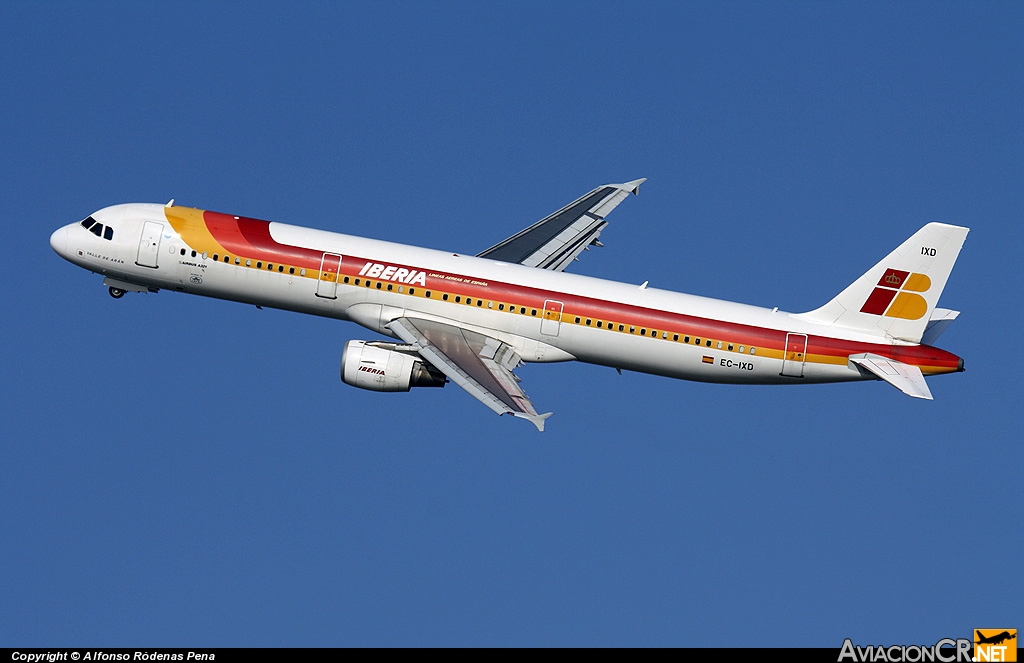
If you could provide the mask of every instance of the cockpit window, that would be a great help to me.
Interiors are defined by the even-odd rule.
[[[82,226],[87,229],[90,229],[96,222],[94,218],[90,216],[83,220],[81,223]]]
[[[91,227],[89,231],[98,237],[101,236],[104,226],[98,223]]]
[[[108,226],[107,226],[104,231],[104,232],[103,236],[105,240],[112,240],[113,236],[113,231],[112,227]]]

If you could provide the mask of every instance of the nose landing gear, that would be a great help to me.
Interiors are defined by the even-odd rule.
[[[110,296],[116,299],[121,299],[125,294],[127,292],[123,289],[111,286],[109,288],[109,292]]]

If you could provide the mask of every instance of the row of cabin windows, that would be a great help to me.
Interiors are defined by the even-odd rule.
[[[98,237],[101,237],[106,240],[113,240],[113,228],[97,222],[92,216],[85,218],[81,223],[81,225]]]
[[[710,339],[702,339],[698,337],[692,337],[693,345],[713,347],[746,353],[748,349],[745,345],[738,345],[721,341],[716,342]],[[616,326],[614,322],[596,321],[588,318],[584,319],[578,316],[574,318],[577,325],[582,323],[588,326],[594,326],[611,330],[615,330]],[[656,339],[659,334],[658,330],[653,329],[639,328],[639,334],[643,336],[649,336]],[[618,324],[616,329],[620,332],[637,333],[637,329],[634,325],[628,327],[623,324]],[[682,342],[687,344],[691,343],[691,336],[685,334],[682,338]],[[672,334],[672,339],[675,343],[680,341],[680,334]],[[668,332],[662,331],[660,337],[666,341],[669,337]],[[756,349],[749,346],[749,354],[756,354]]]
[[[384,283],[380,281],[374,282],[370,279],[363,280],[359,278],[351,279],[347,276],[342,278],[345,284],[353,283],[357,286],[374,287],[378,289],[384,289]],[[483,307],[485,300],[457,295],[453,297],[455,303],[464,303],[471,306]],[[717,341],[717,348],[744,353],[748,350],[745,345],[726,344],[722,341]],[[693,337],[693,344],[711,347],[716,343],[710,339],[704,339]],[[594,326],[611,330],[615,329],[615,323],[598,320]],[[639,335],[647,335],[657,339],[659,331],[652,329],[640,328]],[[518,307],[520,314],[527,314],[528,308],[508,303],[507,310],[514,313]],[[396,291],[394,283],[388,283],[386,287],[387,291]],[[451,296],[447,293],[442,293],[442,301],[451,301]],[[530,315],[536,317],[539,312],[536,308],[529,309]],[[638,329],[634,326],[630,326],[627,333],[636,334]],[[500,311],[506,311],[506,304],[500,302],[497,307]],[[671,339],[675,342],[680,342],[680,334],[673,334]],[[590,326],[596,322],[592,319],[585,319],[585,325]],[[667,340],[669,336],[668,332],[662,330],[661,338]],[[689,344],[692,338],[688,335],[683,337],[683,342]],[[427,290],[423,295],[427,298],[432,298],[432,291]],[[626,326],[618,323],[618,331],[625,332]],[[404,293],[404,286],[399,285],[396,290],[400,293]],[[487,307],[493,309],[494,301],[487,301]],[[749,353],[753,355],[757,350],[753,347],[749,347]],[[408,294],[415,295],[415,288],[409,288]],[[579,317],[575,317],[576,324],[580,324],[583,319]]]
[[[384,283],[380,281],[374,282],[370,279],[363,280],[355,277],[354,285],[359,286],[365,283],[365,287],[376,287],[376,289],[384,289]],[[484,299],[465,297],[465,304],[483,307]],[[525,315],[528,311],[526,307],[507,304],[508,312],[515,313],[518,307],[519,313]],[[641,328],[638,334],[657,338],[658,330]],[[598,320],[594,326],[614,330],[616,324]],[[706,338],[703,343],[707,347],[713,347],[714,341]],[[463,297],[457,294],[454,298],[455,303],[463,303]],[[395,291],[395,285],[389,282],[385,288],[389,291]],[[536,317],[538,313],[537,308],[528,309],[531,316]],[[702,338],[695,337],[692,342],[698,346],[702,344]],[[630,326],[627,333],[636,334],[638,329],[634,326]],[[442,301],[449,301],[451,296],[447,293],[442,293]],[[507,305],[499,302],[498,311],[505,311]],[[680,339],[680,334],[673,334],[671,339],[677,343]],[[728,351],[735,351],[736,346],[730,342],[727,346]],[[595,321],[589,318],[584,320],[587,326],[591,326]],[[277,265],[277,271],[283,273],[285,269],[285,265]],[[402,294],[405,290],[404,286],[398,285],[396,291]],[[683,342],[689,344],[691,340],[691,336],[683,336]],[[618,323],[618,331],[625,332],[626,326]],[[348,284],[352,282],[349,276],[344,276],[343,283]],[[744,353],[747,349],[742,345],[738,345],[738,352]],[[724,342],[717,341],[717,349],[724,349]],[[268,271],[274,271],[274,263],[267,263]],[[230,262],[230,256],[226,255],[222,257],[225,264]],[[235,256],[233,264],[240,265],[242,260]],[[432,298],[432,292],[428,290],[423,294],[427,298]],[[258,260],[255,267],[263,269],[263,262]],[[487,300],[487,307],[493,309],[495,303]],[[661,334],[662,339],[668,340],[668,331]],[[295,274],[295,267],[288,267],[289,274]],[[749,354],[756,354],[756,349],[750,346]],[[245,260],[246,266],[252,266],[252,259]],[[415,295],[415,288],[409,288],[408,294]],[[300,276],[306,276],[306,269],[300,269]],[[580,324],[583,319],[577,316],[574,323]],[[213,254],[214,261],[219,261],[219,254]],[[182,256],[186,255],[186,249],[182,248],[180,252]],[[192,257],[197,257],[197,251],[191,250]],[[204,252],[203,259],[208,257]]]
[[[442,301],[452,301],[482,308],[486,304],[487,308],[494,309],[496,303],[484,299],[468,297],[464,298],[460,295],[455,295],[454,299],[447,293],[442,293],[441,297]],[[373,281],[369,279],[352,278],[346,276],[341,280],[345,284],[352,284],[356,286],[375,287],[379,289],[385,289],[384,283],[380,281]],[[396,286],[392,283],[388,283],[385,290],[405,293],[405,287],[401,285]],[[506,311],[506,305],[509,312],[516,312],[516,305],[500,303],[496,307],[501,311]],[[519,307],[519,313],[524,314],[528,313],[532,316],[538,316],[538,310],[525,307]],[[427,298],[433,298],[433,291],[425,290],[423,296]],[[408,288],[408,294],[416,295],[416,288]]]
[[[221,258],[220,254],[214,253],[211,258],[216,262],[222,262],[227,264],[232,261],[231,256],[225,255]],[[297,272],[295,267],[288,267],[278,264],[276,269],[280,273],[284,273],[287,268],[289,274],[293,275]],[[243,260],[239,257],[235,257],[233,261],[235,265],[241,265]],[[263,261],[256,261],[256,269],[263,269],[264,265]],[[274,271],[275,267],[274,263],[266,263],[268,271]],[[246,259],[244,264],[248,267],[252,267],[254,262],[250,259]],[[180,248],[180,255],[185,257],[188,251],[184,248]],[[306,276],[306,269],[299,269],[299,276]],[[190,255],[194,258],[199,255],[196,250],[191,250]],[[205,251],[201,257],[207,260],[210,256]]]

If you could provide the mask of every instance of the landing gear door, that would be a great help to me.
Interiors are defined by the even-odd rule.
[[[782,372],[781,376],[798,377],[803,377],[803,371],[806,354],[807,338],[807,334],[787,333]]]
[[[157,260],[159,253],[159,249],[163,228],[162,224],[150,221],[145,221],[141,236],[136,263],[136,265],[153,268],[158,268]]]
[[[541,323],[541,333],[552,336],[557,336],[563,311],[563,303],[559,301],[547,300],[544,305],[543,317]]]
[[[328,253],[324,253],[322,259],[316,295],[318,297],[329,299],[336,299],[337,286],[342,256],[337,254]]]

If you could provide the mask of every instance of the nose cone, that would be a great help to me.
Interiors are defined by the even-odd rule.
[[[67,238],[68,231],[66,227],[62,227],[52,233],[50,240],[50,244],[53,250],[59,255],[66,258],[67,248],[68,243]]]

